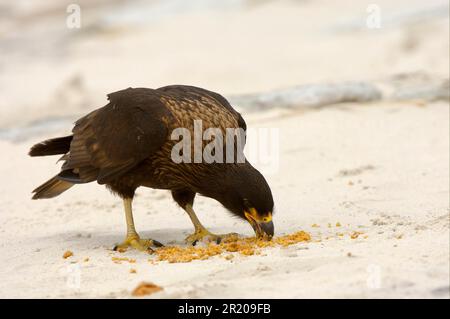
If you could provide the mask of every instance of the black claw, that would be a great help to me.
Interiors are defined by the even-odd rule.
[[[164,247],[164,245],[158,241],[154,240],[153,241],[153,245],[157,247]]]
[[[113,247],[113,251],[117,251],[118,247],[118,245],[116,245]]]
[[[192,246],[196,246],[196,245],[198,241],[199,240],[196,240],[192,242]]]
[[[216,244],[220,244],[222,240],[221,236],[220,238],[219,236],[216,240]]]

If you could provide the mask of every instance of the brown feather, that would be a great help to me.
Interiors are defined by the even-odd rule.
[[[72,136],[66,136],[64,137],[60,137],[46,140],[36,144],[32,146],[29,152],[29,156],[46,156],[51,155],[64,154],[68,152],[70,148],[70,143],[72,139]]]
[[[34,196],[31,198],[34,199],[51,198],[59,195],[74,185],[74,184],[66,181],[60,180],[55,176],[34,190],[33,189]]]

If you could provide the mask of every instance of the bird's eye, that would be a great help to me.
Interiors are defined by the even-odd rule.
[[[262,217],[262,222],[267,223],[272,221],[272,214],[270,213],[268,213],[268,215]]]

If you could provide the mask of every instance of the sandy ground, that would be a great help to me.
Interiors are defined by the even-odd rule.
[[[165,288],[154,298],[240,297],[448,297],[449,289],[449,121],[449,105],[436,103],[422,107],[411,105],[374,105],[366,106],[346,105],[321,111],[280,118],[274,118],[266,123],[253,123],[250,119],[248,124],[280,127],[280,171],[268,177],[276,202],[275,222],[278,235],[300,230],[311,232],[314,242],[283,248],[266,249],[266,256],[236,257],[231,262],[220,257],[185,264],[149,263],[149,256],[138,252],[112,253],[111,246],[122,239],[125,231],[121,203],[104,189],[93,184],[77,187],[52,201],[29,201],[30,190],[58,169],[51,159],[26,158],[28,143],[20,144],[0,143],[4,154],[1,174],[7,182],[1,184],[1,226],[0,230],[2,297],[129,297],[132,289],[141,281],[151,281]],[[183,239],[192,229],[187,217],[172,201],[168,192],[141,189],[135,203],[135,216],[138,230],[165,243],[183,244]],[[249,226],[232,218],[214,201],[199,197],[196,207],[204,223],[216,232],[236,231],[244,235],[252,235]],[[137,260],[135,264],[115,264],[111,256],[129,257]],[[66,260],[61,257],[66,250],[74,251],[74,256]],[[349,234],[355,230],[365,234],[351,240]],[[76,277],[80,274],[80,286],[76,287]],[[137,269],[137,274],[128,273],[131,268]]]
[[[106,10],[100,5],[87,8],[83,16],[85,27],[76,34],[64,27],[65,8],[56,10],[51,4],[33,13],[23,9],[2,16],[0,27],[0,111],[0,177],[0,297],[98,297],[127,298],[134,287],[143,280],[153,282],[165,288],[155,298],[327,297],[449,298],[449,103],[444,101],[377,102],[370,104],[340,104],[313,111],[243,113],[250,128],[271,127],[280,130],[279,164],[275,170],[265,172],[276,201],[275,225],[278,236],[303,229],[312,235],[313,241],[284,248],[271,248],[264,251],[265,256],[235,257],[230,261],[220,257],[183,264],[150,263],[148,255],[132,251],[122,254],[111,251],[112,246],[123,239],[125,228],[121,200],[94,183],[77,187],[52,200],[31,201],[31,190],[58,172],[55,158],[30,158],[26,155],[31,145],[48,137],[70,132],[70,121],[80,115],[105,104],[105,94],[129,86],[155,87],[176,83],[197,85],[229,95],[264,91],[293,85],[352,80],[378,80],[401,73],[422,72],[448,79],[449,59],[448,1],[378,1],[383,11],[383,28],[375,31],[364,28],[367,4],[356,1],[261,1],[248,1],[246,6],[172,13],[155,20],[128,24],[115,15],[126,10]],[[183,239],[193,230],[189,219],[165,191],[139,189],[134,205],[137,230],[166,244],[184,245]],[[216,233],[237,232],[246,236],[253,235],[249,225],[233,218],[216,201],[198,197],[195,206],[203,223]],[[68,122],[43,122],[38,131],[29,131],[18,139],[10,137],[37,121],[66,118]],[[135,258],[137,263],[113,263],[113,256]],[[74,257],[62,259],[65,250],[73,251]],[[362,232],[358,238],[351,239],[349,233]],[[8,7],[10,2],[0,1],[2,8]],[[440,12],[447,7],[444,18]]]

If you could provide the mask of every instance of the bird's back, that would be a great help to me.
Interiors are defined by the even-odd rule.
[[[175,85],[160,88],[156,90],[160,94],[160,99],[171,112],[178,121],[177,126],[192,129],[194,120],[202,120],[203,129],[210,128],[218,128],[225,131],[226,128],[237,128],[241,127],[245,130],[246,126],[244,121],[240,115],[229,103],[224,97],[214,92],[193,86]]]
[[[194,131],[194,121],[201,126],[201,137],[205,130],[212,128],[221,130],[224,138],[224,149],[226,145],[226,132],[228,128],[234,129],[239,128],[246,131],[246,124],[241,116],[229,103],[225,98],[214,92],[191,86],[173,85],[157,89],[161,101],[169,109],[175,120],[169,124],[169,132],[181,128],[187,129],[190,133],[192,147],[194,143],[194,136],[199,133]],[[171,154],[173,147],[180,141],[172,140],[169,136],[163,146],[152,156],[133,171],[133,175],[138,175],[144,171],[153,178],[141,182],[151,187],[171,189],[187,185],[193,188],[201,188],[205,183],[205,179],[213,179],[212,175],[219,170],[224,170],[224,166],[217,163],[194,163],[193,148],[191,156],[191,163],[178,163],[173,161]],[[202,150],[210,141],[202,140]]]

